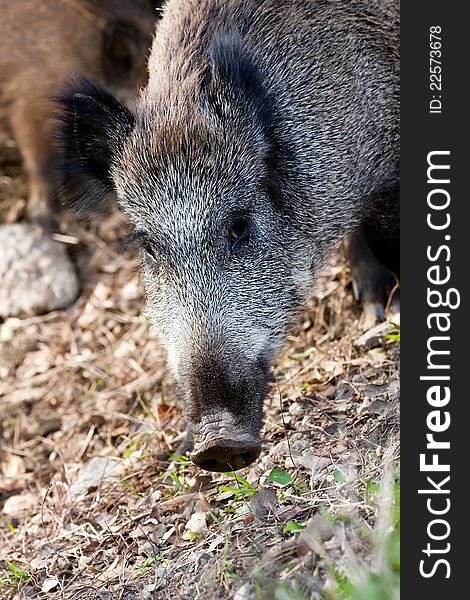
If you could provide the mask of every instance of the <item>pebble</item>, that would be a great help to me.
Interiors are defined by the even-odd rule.
[[[62,243],[55,241],[39,227],[21,223],[0,225],[0,318],[33,316],[65,308],[75,301],[79,293],[79,282],[72,264]]]

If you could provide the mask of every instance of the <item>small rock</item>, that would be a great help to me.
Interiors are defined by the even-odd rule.
[[[392,407],[391,403],[380,400],[374,400],[367,409],[370,414],[383,415],[383,416],[387,415]]]
[[[150,535],[150,537],[155,543],[160,544],[167,530],[167,525],[164,523],[158,523],[154,528]]]
[[[147,541],[137,548],[140,555],[144,556],[151,557],[155,556],[157,554],[158,550],[155,545],[148,541]]]
[[[11,516],[18,516],[23,513],[27,512],[34,507],[37,507],[39,503],[38,498],[31,493],[27,492],[20,495],[16,495],[12,496],[5,501],[2,512],[6,515]]]
[[[204,551],[200,551],[202,552],[198,552],[195,554],[196,566],[196,572],[207,565],[207,564],[211,559],[213,555],[214,554]]]
[[[309,408],[307,404],[298,402],[293,402],[289,407],[289,413],[294,416],[299,416],[304,414],[308,409]]]
[[[334,399],[335,402],[346,401],[351,401],[353,398],[353,394],[350,386],[346,381],[341,381],[337,387],[337,390]]]
[[[62,244],[50,238],[41,228],[21,223],[0,226],[0,318],[31,316],[67,307],[76,299],[79,293],[79,283],[73,267]]]
[[[270,457],[278,457],[276,456],[284,457],[289,457],[289,462],[291,453],[293,457],[298,456],[305,452],[311,445],[311,441],[308,439],[295,439],[295,435],[291,434],[289,442],[286,440],[281,441],[274,445],[270,450]],[[289,466],[292,466],[291,461]]]
[[[232,600],[253,600],[256,596],[256,589],[254,585],[249,583],[245,583],[237,590]]]
[[[343,476],[345,481],[350,482],[356,478],[358,473],[356,465],[351,463],[338,463],[336,466]]]
[[[316,475],[324,469],[332,464],[330,459],[324,457],[318,456],[312,454],[310,455],[306,455],[294,458],[295,467],[296,466],[302,465],[306,470],[310,470],[312,473],[312,475]]]
[[[192,515],[188,521],[185,526],[185,533],[182,535],[183,539],[191,541],[196,536],[202,536],[206,533],[207,529],[207,525],[206,516],[205,512],[197,511]]]
[[[383,322],[373,327],[367,331],[353,342],[355,346],[360,347],[364,347],[368,349],[372,349],[380,346],[385,335],[392,332],[394,328],[391,324],[387,322]]]
[[[87,492],[90,488],[99,486],[104,480],[117,478],[122,474],[123,468],[121,464],[106,457],[100,457],[98,456],[91,459],[80,471],[77,479],[70,487],[69,494],[73,497],[79,496]]]
[[[58,586],[60,582],[59,581],[56,577],[47,577],[43,582],[41,587],[41,591],[45,594],[46,594]]]
[[[309,521],[306,528],[303,530],[298,539],[298,549],[300,554],[303,555],[310,550],[316,554],[323,555],[324,553],[324,542],[329,540],[334,536],[334,531],[331,525],[319,514],[315,514]]]
[[[31,439],[36,436],[45,437],[50,434],[60,430],[62,426],[62,421],[60,417],[51,417],[49,418],[41,419],[31,431],[27,433],[27,438]]]

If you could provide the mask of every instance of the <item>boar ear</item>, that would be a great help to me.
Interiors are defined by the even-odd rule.
[[[97,211],[103,211],[110,202],[116,198],[115,189],[111,171],[114,159],[122,147],[124,141],[132,130],[134,123],[133,114],[100,86],[84,77],[80,77],[70,83],[65,93],[56,99],[59,109],[56,137],[59,148],[59,160],[62,179],[62,193],[64,201],[77,212],[84,214]]]
[[[210,50],[212,70],[212,80],[209,86],[209,96],[219,109],[230,106],[236,106],[242,104],[251,111],[255,110],[263,118],[263,112],[266,104],[266,100],[259,70],[247,50],[243,46],[243,42],[238,32],[220,33],[214,37]],[[230,103],[225,101],[229,95]]]

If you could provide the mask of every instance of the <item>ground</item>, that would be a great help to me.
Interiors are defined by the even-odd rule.
[[[359,309],[353,301],[348,267],[339,253],[323,274],[316,293],[274,367],[275,383],[266,402],[262,457],[249,467],[234,474],[209,474],[188,462],[184,420],[176,404],[163,353],[145,315],[144,293],[135,249],[125,247],[126,224],[117,214],[112,218],[86,226],[66,217],[60,243],[66,243],[82,282],[81,298],[68,310],[22,319],[8,319],[0,328],[0,598],[71,599],[310,599],[393,600],[398,599],[399,559],[399,325],[396,319],[363,336]],[[0,175],[0,222],[13,222],[23,217],[26,186],[18,164],[4,155]]]

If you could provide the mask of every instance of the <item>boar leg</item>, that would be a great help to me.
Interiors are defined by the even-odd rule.
[[[27,207],[27,213],[30,220],[48,229],[54,229],[58,226],[53,216],[58,211],[58,204],[55,200],[56,186],[56,176],[52,168],[53,162],[51,132],[50,122],[48,118],[48,106],[41,110],[38,104],[34,104],[21,102],[16,105],[10,115],[10,124],[21,154],[25,170],[28,176],[29,184],[29,197]]]
[[[363,328],[369,328],[384,319],[385,308],[390,299],[392,311],[399,311],[399,291],[396,287],[397,280],[391,271],[379,260],[369,244],[365,231],[361,228],[346,239],[346,252],[350,262],[353,286],[353,291],[355,299],[362,304],[363,314],[361,319]],[[393,291],[393,298],[389,297]]]

